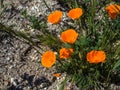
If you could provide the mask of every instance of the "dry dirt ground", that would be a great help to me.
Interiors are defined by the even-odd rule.
[[[65,76],[65,74],[62,74],[60,77],[56,78],[52,75],[57,72],[56,71],[53,66],[51,69],[47,69],[43,67],[40,63],[41,54],[36,51],[33,47],[28,44],[25,43],[14,36],[11,35],[0,30],[0,90],[57,90]],[[31,28],[31,24],[28,19],[23,16],[22,13],[22,12],[26,10],[28,15],[35,16],[39,18],[44,18],[44,15],[47,15],[49,12],[48,8],[46,8],[46,7],[42,0],[3,0],[3,4],[6,8],[4,11],[3,8],[0,10],[3,10],[2,14],[0,16],[0,23],[2,23],[7,26],[13,26],[13,28],[14,30],[23,31],[26,29],[33,34],[34,34],[34,30]],[[54,9],[52,10],[59,9],[60,9],[60,6],[56,0],[46,0],[46,1],[50,8]],[[42,51],[44,50],[48,50],[49,48],[44,46],[40,46],[44,49],[42,50],[41,49],[41,53],[45,51]],[[66,90],[70,90],[70,88],[74,85],[68,84],[68,89]],[[74,87],[74,90],[79,90],[78,88]],[[54,29],[57,27],[52,28],[52,27],[49,28]]]
[[[59,87],[61,82],[62,82],[65,77],[65,74],[63,74],[59,77],[56,78],[52,75],[57,72],[56,71],[54,67],[47,69],[45,68],[40,64],[41,54],[36,51],[32,46],[20,40],[14,36],[7,34],[9,33],[2,32],[0,29],[0,90],[58,90]],[[27,14],[31,16],[34,16],[41,20],[45,17],[44,16],[49,14],[50,12],[43,2],[43,0],[3,0],[3,4],[6,9],[4,11],[3,8],[0,10],[3,10],[2,14],[0,14],[0,23],[2,23],[7,26],[12,26],[14,30],[21,31],[27,30],[29,32],[34,35],[35,34],[35,30],[31,27],[31,23],[28,18],[26,18],[23,14],[24,11],[27,11]],[[63,9],[58,2],[56,1],[58,0],[45,0],[49,7],[53,10],[60,9],[58,10],[66,11],[64,7]],[[82,90],[78,88],[73,84],[69,82],[68,82],[65,90]],[[48,25],[49,29],[52,30],[58,30],[58,27],[56,26]],[[46,50],[49,50],[49,48],[44,46],[41,46],[42,50],[39,51],[42,53]],[[64,16],[63,20],[65,21],[66,19]],[[119,90],[117,88],[113,90]]]

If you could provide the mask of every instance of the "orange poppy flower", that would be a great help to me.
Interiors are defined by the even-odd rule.
[[[48,22],[53,23],[51,24],[55,24],[59,23],[60,19],[61,21],[62,16],[62,12],[58,10],[55,11],[48,16]]]
[[[112,18],[110,19],[115,19],[118,15],[120,12],[120,6],[116,4],[110,4],[110,5],[105,8],[105,9],[108,13],[108,15]]]
[[[73,19],[78,19],[82,16],[83,12],[81,8],[74,8],[76,9],[71,9],[68,13],[68,17],[72,18]]]
[[[70,58],[71,54],[72,56],[73,50],[73,49],[62,48],[61,50],[60,48],[60,52],[58,53],[60,53],[60,57],[61,59],[65,59]]]
[[[88,53],[87,54],[87,60],[89,63],[93,63],[98,64],[96,63],[104,62],[106,57],[106,55],[104,51],[101,51],[93,50]]]
[[[57,73],[53,74],[53,76],[58,77],[62,74],[60,73]]]
[[[49,68],[53,66],[53,65],[56,61],[56,57],[54,53],[55,52],[49,51],[45,51],[47,52],[43,53],[41,62],[43,66]]]
[[[60,37],[63,42],[66,42],[72,44],[75,42],[78,36],[78,33],[73,29],[69,29],[65,31],[63,32],[62,32]]]

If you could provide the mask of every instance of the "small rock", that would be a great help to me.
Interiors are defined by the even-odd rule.
[[[17,86],[17,80],[13,78],[11,78],[11,83],[15,86]]]

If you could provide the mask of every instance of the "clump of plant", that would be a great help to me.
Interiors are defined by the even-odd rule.
[[[73,28],[69,28],[61,31],[59,39],[57,36],[59,42],[61,42],[61,44],[57,46],[60,48],[53,49],[46,51],[42,54],[41,63],[44,67],[49,68],[55,65],[59,73],[62,73],[64,72],[68,75],[65,77],[70,77],[72,82],[76,83],[76,85],[85,90],[99,88],[104,84],[105,84],[106,88],[106,90],[109,89],[110,84],[113,83],[117,83],[120,78],[120,29],[120,5],[112,3],[113,4],[107,4],[107,5],[103,7],[98,6],[100,2],[101,1],[92,0],[88,0],[82,1],[81,5],[78,0],[73,1],[71,0],[71,2],[66,1],[68,5],[71,5],[70,9],[67,14],[69,19],[70,18],[74,21],[73,25],[77,27],[77,26],[80,27],[76,30]],[[57,10],[48,15],[48,22],[53,24],[55,25],[59,25],[60,20],[61,22],[63,12],[59,10]],[[85,7],[87,5],[90,7]],[[57,52],[56,54],[53,52]]]

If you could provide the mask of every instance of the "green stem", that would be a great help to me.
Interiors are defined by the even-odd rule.
[[[77,1],[79,0],[75,0],[75,8],[80,6],[78,4]]]
[[[28,44],[29,44],[35,48],[41,55],[42,53],[40,51],[40,49],[43,50],[43,48],[39,47],[30,37],[26,36],[26,34],[19,31],[15,31],[8,27],[7,27],[1,23],[0,24],[0,31],[2,31],[10,34],[13,35],[18,36],[15,38],[17,38],[22,41],[23,41]],[[23,38],[25,40],[20,39]]]
[[[50,11],[51,12],[52,12],[51,8],[48,6],[45,0],[43,0],[43,1],[45,5]]]
[[[57,59],[59,63],[60,63],[63,68],[64,68],[64,64],[62,63],[60,59]]]
[[[107,86],[107,89],[105,90],[109,90],[110,83],[108,83],[111,71],[111,69],[108,74],[106,82]]]
[[[80,29],[82,31],[82,35],[85,36],[86,36],[86,33],[82,27],[82,24],[80,19],[78,19],[79,31]]]
[[[92,27],[91,25],[92,29],[92,33],[95,34],[95,27],[94,22],[95,12],[96,4],[95,0],[91,0],[91,19]]]

